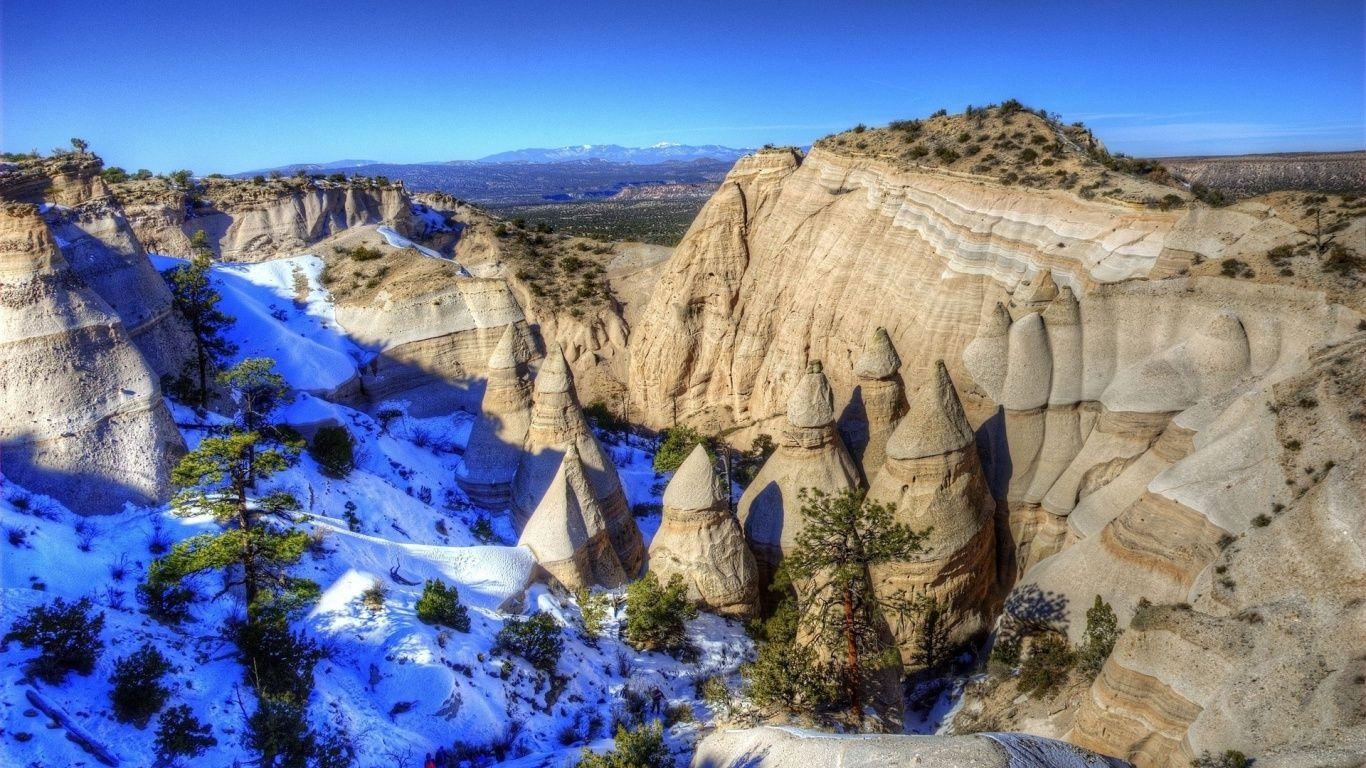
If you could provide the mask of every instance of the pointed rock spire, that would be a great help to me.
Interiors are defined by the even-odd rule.
[[[908,411],[888,442],[886,451],[889,458],[904,460],[944,454],[963,449],[973,444],[975,437],[942,358],[937,361],[931,379],[912,398]]]
[[[666,487],[663,499],[664,506],[683,511],[714,511],[724,506],[725,500],[711,459],[703,445],[699,443],[675,472]]]
[[[855,375],[863,379],[888,379],[899,371],[902,362],[885,327],[877,327],[870,337],[854,367]]]
[[[1043,321],[1039,313],[1031,313],[1020,318],[1011,326],[1004,384],[1000,402],[1006,408],[1012,410],[1027,410],[1042,407],[1048,402],[1052,375],[1052,356]]]
[[[524,528],[518,543],[529,548],[542,568],[568,589],[573,590],[594,586],[616,587],[625,582],[626,578],[621,563],[612,547],[602,513],[592,495],[577,446],[571,443],[564,447],[564,456],[544,495]]]
[[[645,553],[643,539],[631,513],[615,467],[591,431],[576,397],[572,375],[559,344],[552,344],[536,380],[536,390],[529,428],[513,487],[513,522],[519,527],[524,526],[548,487],[558,464],[558,452],[567,444],[574,442],[581,456],[593,497],[602,511],[614,549],[628,576],[635,577],[643,564]]]
[[[778,449],[765,463],[740,499],[737,510],[740,523],[760,570],[760,583],[768,583],[786,551],[790,551],[804,526],[799,493],[804,488],[815,489],[834,495],[859,486],[861,482],[858,469],[834,426],[833,394],[819,362],[812,362],[805,373],[796,383],[788,402],[788,427]]]
[[[546,357],[536,378],[536,393],[543,394],[573,393],[573,379],[564,355],[562,345],[555,343],[548,348]]]
[[[489,359],[488,376],[479,415],[472,429],[463,459],[456,472],[456,482],[475,505],[495,511],[507,509],[511,505],[513,483],[522,448],[530,426],[532,406],[531,385],[522,362],[527,351],[516,326],[509,324]]]
[[[990,618],[990,600],[996,584],[994,506],[975,448],[975,438],[942,359],[936,363],[933,375],[916,394],[887,447],[887,458],[870,485],[868,499],[895,506],[896,521],[916,530],[929,530],[923,551],[906,560],[886,564],[875,574],[874,589],[883,595],[912,594],[932,596],[943,611],[944,627],[955,641],[965,640],[983,629]],[[915,666],[917,634],[913,627],[896,627],[895,632],[907,666]]]
[[[834,419],[833,393],[819,361],[813,361],[808,364],[806,373],[801,377],[789,398],[787,417],[792,426],[800,428],[819,428],[831,424]]]
[[[703,446],[698,445],[675,473],[664,492],[662,523],[649,549],[649,569],[665,583],[678,574],[688,585],[690,599],[707,609],[721,614],[742,617],[751,616],[758,607],[758,574],[756,565],[736,518],[729,511],[728,500],[712,461]]]

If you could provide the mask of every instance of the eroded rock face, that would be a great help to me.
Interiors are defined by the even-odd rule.
[[[677,574],[689,587],[688,597],[705,609],[723,615],[748,618],[757,610],[759,585],[756,565],[736,517],[730,511],[727,497],[711,460],[704,448],[699,444],[675,473],[664,492],[662,522],[649,547],[649,568],[665,585]]]
[[[524,448],[517,470],[513,488],[513,521],[519,529],[524,528],[546,494],[565,454],[565,446],[573,444],[580,458],[594,504],[601,514],[613,549],[627,576],[632,579],[639,573],[644,561],[645,551],[641,534],[632,516],[614,465],[591,431],[578,402],[571,373],[558,345],[553,344],[535,381],[534,405]]]
[[[563,459],[540,501],[523,528],[518,544],[529,548],[535,556],[539,567],[570,591],[596,586],[611,588],[619,586],[627,580],[627,574],[613,547],[603,512],[592,490],[576,444],[570,441],[563,447]]]
[[[806,360],[826,361],[834,413],[844,413],[862,379],[854,373],[869,333],[881,325],[902,357],[906,382],[930,381],[941,358],[955,384],[968,429],[953,430],[965,447],[914,460],[906,478],[955,477],[951,499],[985,498],[980,491],[965,493],[975,453],[996,506],[996,568],[999,587],[1019,581],[1005,609],[1034,623],[1053,623],[1076,642],[1085,626],[1084,611],[1098,594],[1113,606],[1123,628],[1142,602],[1180,606],[1215,617],[1189,622],[1177,614],[1160,613],[1165,631],[1139,626],[1125,635],[1068,737],[1143,765],[1185,765],[1202,750],[1259,745],[1271,764],[1351,764],[1337,759],[1360,744],[1360,707],[1347,703],[1339,670],[1357,669],[1337,641],[1346,621],[1360,622],[1357,583],[1366,569],[1353,537],[1331,532],[1360,528],[1354,514],[1330,503],[1306,512],[1290,496],[1361,497],[1355,448],[1304,463],[1310,439],[1285,433],[1289,402],[1299,413],[1327,402],[1326,396],[1303,393],[1287,401],[1279,389],[1312,365],[1337,370],[1324,381],[1354,381],[1345,374],[1363,354],[1350,344],[1364,326],[1358,278],[1324,277],[1319,265],[1267,269],[1267,251],[1303,244],[1302,227],[1285,194],[1213,210],[1197,203],[1167,212],[1084,199],[1065,191],[1006,187],[960,174],[893,166],[819,147],[804,159],[789,153],[763,153],[741,161],[674,253],[632,339],[632,409],[654,426],[676,421],[703,428],[764,427],[772,420],[795,413],[794,425],[812,421],[784,402]],[[1346,575],[1334,580],[1290,550],[1288,538],[1241,561],[1237,543],[1302,514],[1297,553],[1331,552],[1331,562]],[[786,518],[754,528],[745,506],[754,506],[762,488],[751,486],[742,502],[742,518],[762,571],[778,558],[790,526]],[[969,543],[985,529],[971,515],[950,516],[944,533],[966,533]],[[1256,279],[1219,277],[1221,261],[1256,262]],[[1366,251],[1366,219],[1354,219],[1341,232],[1347,244]],[[1221,650],[1220,628],[1251,625],[1236,651]],[[890,442],[871,492],[893,496],[877,486],[900,463]],[[1230,618],[1253,604],[1285,622]],[[769,492],[816,483],[762,478]],[[1256,600],[1231,597],[1247,580],[1261,585]],[[957,579],[977,574],[980,564],[948,569]],[[1297,455],[1295,472],[1268,459]],[[900,418],[897,432],[923,418],[912,413]],[[802,441],[785,438],[789,464]],[[1308,702],[1303,715],[1286,711],[1291,701]]]
[[[166,191],[144,196],[129,195],[126,205],[132,225],[140,240],[150,248],[172,254],[189,254],[189,237],[203,229],[216,256],[223,261],[256,262],[278,256],[295,254],[322,240],[344,230],[361,226],[386,224],[407,235],[412,233],[410,198],[401,186],[370,188],[348,184],[310,183],[304,188],[283,185],[277,190],[236,180],[212,183],[200,194],[201,206],[188,206],[183,196]]]
[[[532,405],[531,382],[525,365],[531,354],[515,327],[509,324],[488,362],[488,377],[480,410],[456,476],[457,482],[473,503],[489,510],[504,510],[511,507],[513,482],[531,420]]]
[[[1148,542],[1162,544],[1148,560],[1182,575],[1181,588],[1171,588],[1140,605],[1077,715],[1068,739],[1152,766],[1185,766],[1203,751],[1219,751],[1233,744],[1264,766],[1355,766],[1366,752],[1366,719],[1361,710],[1361,680],[1366,671],[1362,626],[1366,624],[1366,552],[1358,532],[1366,528],[1366,477],[1362,472],[1366,420],[1359,416],[1366,379],[1366,333],[1357,333],[1348,340],[1316,350],[1306,371],[1280,382],[1266,398],[1246,409],[1231,405],[1230,421],[1251,422],[1242,428],[1214,425],[1197,433],[1197,450],[1165,471],[1148,491],[1232,539],[1223,546],[1198,538],[1174,548],[1168,531],[1144,531]],[[1186,464],[1204,453],[1209,457],[1208,476]],[[1218,464],[1217,453],[1242,453],[1242,459]],[[1142,548],[1116,540],[1118,552],[1143,552]],[[1090,536],[1055,558],[1059,560],[1098,536]],[[1228,494],[1229,486],[1247,488],[1243,494]],[[1256,443],[1258,433],[1271,437],[1268,443]],[[1264,515],[1249,524],[1247,514]]]
[[[89,514],[117,512],[124,502],[144,504],[162,501],[170,494],[169,471],[185,447],[161,398],[157,376],[133,343],[119,315],[67,263],[46,223],[32,204],[0,203],[0,444],[4,452],[4,474],[18,484],[55,497],[73,508]]]
[[[975,438],[943,362],[938,363],[934,377],[920,388],[886,447],[887,459],[869,487],[868,501],[896,505],[895,521],[927,533],[922,552],[909,560],[880,566],[872,573],[875,590],[890,597],[895,595],[929,597],[937,602],[952,643],[961,643],[984,633],[993,619],[997,584],[994,507],[978,457]],[[919,628],[910,624],[893,628],[906,663],[911,666]]]
[[[813,362],[796,382],[789,399],[787,424],[778,449],[765,463],[739,500],[737,514],[759,568],[761,584],[769,583],[783,556],[795,546],[797,537],[804,527],[800,494],[804,488],[836,495],[861,485],[858,470],[834,427],[833,396],[820,362]]]

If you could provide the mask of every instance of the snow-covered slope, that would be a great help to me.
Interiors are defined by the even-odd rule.
[[[302,526],[317,540],[295,572],[320,584],[322,596],[298,625],[329,651],[317,668],[310,713],[315,727],[328,734],[344,728],[359,750],[356,766],[419,766],[423,755],[443,745],[527,765],[573,764],[584,745],[608,747],[614,711],[620,711],[626,687],[641,695],[656,687],[703,718],[708,714],[695,695],[694,681],[717,674],[731,677],[752,649],[740,626],[705,614],[688,628],[699,658],[688,664],[664,655],[637,653],[614,636],[622,617],[613,615],[607,635],[595,644],[585,640],[574,600],[529,584],[534,563],[528,550],[516,547],[507,518],[472,507],[453,481],[474,417],[463,412],[432,418],[376,418],[324,399],[351,376],[368,355],[335,324],[330,301],[317,279],[323,263],[313,255],[214,268],[224,310],[239,319],[232,333],[240,357],[270,356],[299,395],[279,416],[298,425],[342,424],[356,439],[357,469],[344,479],[326,478],[308,454],[257,490],[291,490],[303,503]],[[90,597],[105,617],[104,650],[93,673],[52,687],[27,677],[23,666],[35,653],[11,642],[0,654],[0,766],[92,765],[94,761],[30,704],[26,692],[36,690],[127,766],[152,765],[154,725],[142,730],[119,723],[110,715],[108,678],[116,661],[150,640],[174,662],[171,705],[186,704],[212,726],[219,745],[194,764],[225,767],[255,759],[243,743],[243,715],[256,707],[231,643],[222,636],[225,623],[243,610],[234,595],[214,599],[217,576],[202,579],[192,619],[178,627],[160,625],[142,613],[134,593],[150,562],[174,542],[217,527],[207,518],[180,519],[164,508],[127,508],[118,514],[90,519],[0,479],[0,600],[4,601],[0,633],[28,609],[53,599]],[[495,636],[509,616],[545,609],[562,624],[566,643],[555,685],[518,657],[494,654]],[[429,577],[456,585],[473,621],[469,634],[427,626],[416,619],[414,605]],[[634,441],[610,447],[631,504],[658,503],[647,441]],[[192,449],[221,417],[176,407],[173,413]],[[684,723],[672,728],[668,742],[682,753],[697,736],[699,724]],[[383,610],[371,611],[359,598],[377,582],[387,592]],[[658,526],[658,516],[640,521],[647,536]],[[406,402],[384,404],[405,413]],[[158,258],[162,270],[176,262]]]

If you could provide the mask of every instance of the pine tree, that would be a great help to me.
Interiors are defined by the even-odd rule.
[[[929,670],[937,669],[950,660],[953,650],[949,640],[948,626],[944,619],[944,612],[936,599],[930,598],[923,604],[923,614],[912,657],[913,661]]]
[[[863,491],[852,490],[833,496],[814,489],[804,489],[799,493],[805,527],[796,539],[795,549],[783,562],[796,588],[802,627],[816,645],[838,659],[843,687],[855,723],[862,723],[862,690],[875,671],[901,665],[897,648],[885,642],[885,615],[910,610],[904,602],[881,597],[872,590],[869,569],[874,566],[907,558],[920,551],[926,534],[894,521],[895,507],[866,501]]]
[[[190,575],[209,570],[240,568],[241,580],[229,580],[224,591],[238,585],[244,589],[249,621],[260,617],[267,608],[275,607],[287,614],[317,593],[316,584],[287,576],[286,568],[299,560],[308,545],[308,535],[301,530],[278,530],[268,519],[298,508],[296,499],[280,492],[259,500],[251,496],[257,482],[291,466],[297,458],[297,450],[264,437],[262,432],[275,430],[268,420],[273,407],[285,397],[283,381],[261,365],[268,360],[253,358],[224,375],[225,382],[249,382],[252,395],[237,398],[242,405],[235,427],[222,436],[206,437],[173,468],[172,481],[182,489],[172,504],[177,513],[187,515],[210,513],[225,530],[196,536],[176,544],[170,553],[154,562],[149,569],[149,582],[156,588],[178,584]],[[242,427],[250,423],[262,431],[248,431]]]
[[[1078,664],[1081,670],[1093,676],[1098,674],[1105,661],[1111,653],[1118,638],[1117,617],[1110,605],[1102,600],[1100,596],[1096,594],[1093,606],[1086,612],[1087,622],[1083,641],[1079,653]]]
[[[224,331],[234,323],[235,319],[217,308],[221,297],[210,280],[211,254],[203,230],[198,230],[191,239],[192,254],[188,263],[170,270],[166,278],[172,290],[174,308],[186,322],[193,338],[196,356],[187,365],[188,370],[182,379],[193,393],[195,404],[201,409],[207,407],[209,375],[220,367],[225,358],[235,353],[237,347],[224,337]]]

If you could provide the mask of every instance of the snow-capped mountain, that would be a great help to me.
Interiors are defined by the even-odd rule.
[[[687,145],[669,142],[661,142],[648,147],[626,147],[614,144],[588,144],[555,148],[530,148],[503,152],[487,156],[476,161],[482,163],[554,163],[581,160],[601,160],[620,163],[641,164],[653,164],[674,161],[688,161],[702,159],[733,161],[754,150],[733,148],[716,145]]]

